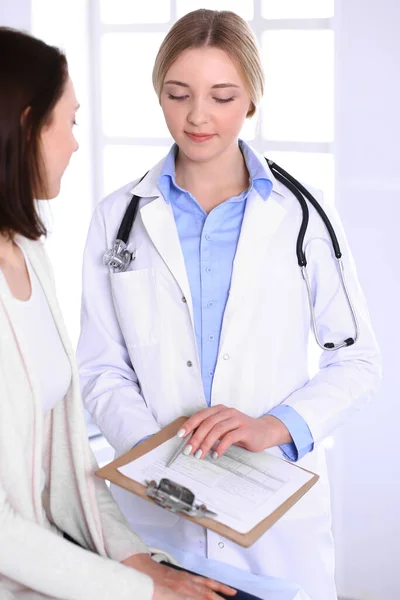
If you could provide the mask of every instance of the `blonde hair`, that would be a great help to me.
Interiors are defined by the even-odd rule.
[[[204,9],[200,9],[189,13],[177,21],[170,30],[160,46],[154,65],[152,79],[154,88],[160,101],[162,88],[166,74],[172,64],[180,55],[184,51],[191,48],[214,47],[225,51],[239,68],[251,100],[251,106],[247,114],[248,118],[253,116],[263,95],[264,87],[264,76],[257,44],[254,34],[246,22],[236,14],[230,11],[216,11]]]

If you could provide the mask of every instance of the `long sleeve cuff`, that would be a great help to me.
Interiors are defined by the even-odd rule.
[[[284,404],[282,404],[275,407],[268,413],[282,421],[287,428],[294,442],[281,445],[280,448],[287,459],[294,462],[300,460],[304,455],[313,450],[314,444],[314,440],[310,430],[306,422],[294,408]]]
[[[132,449],[134,448],[141,443],[150,437],[152,437],[153,434],[148,434],[150,435],[145,436],[138,441],[132,448]]]

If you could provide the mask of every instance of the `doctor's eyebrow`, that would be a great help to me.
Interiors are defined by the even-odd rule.
[[[212,86],[212,89],[220,89],[233,87],[235,88],[239,88],[239,86],[235,84],[231,83],[220,83]],[[163,85],[172,84],[176,85],[187,88],[191,87],[187,84],[183,82],[176,80],[169,80],[163,83],[165,84]]]
[[[231,83],[219,83],[221,84],[216,84],[212,86],[212,89],[218,89],[234,87],[235,88],[239,88],[239,86],[235,84]]]

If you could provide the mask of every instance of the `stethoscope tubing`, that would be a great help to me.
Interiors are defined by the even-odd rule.
[[[345,277],[341,251],[338,240],[333,227],[326,213],[309,191],[298,181],[286,171],[271,160],[266,159],[270,169],[276,179],[289,189],[299,202],[302,212],[302,221],[296,243],[296,254],[301,273],[306,285],[312,328],[318,346],[323,350],[336,351],[343,347],[353,345],[359,337],[359,327],[354,307],[350,297]],[[317,212],[325,225],[331,240],[333,249],[338,266],[338,273],[350,312],[355,332],[354,338],[350,337],[337,344],[330,342],[323,343],[319,337],[318,330],[312,296],[311,286],[307,270],[307,261],[303,247],[309,221],[309,210],[306,198]],[[127,248],[128,239],[139,207],[140,197],[135,194],[131,200],[121,222],[113,247],[104,254],[103,261],[113,272],[121,272],[126,270],[131,262],[135,257],[135,253],[130,253]],[[146,173],[138,183],[144,179]]]

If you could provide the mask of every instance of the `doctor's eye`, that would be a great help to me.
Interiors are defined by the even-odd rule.
[[[184,100],[189,97],[188,95],[178,96],[173,95],[169,93],[168,94],[168,98],[171,99],[180,101]]]
[[[224,98],[214,98],[215,101],[219,103],[227,103],[232,101],[236,99],[233,97],[229,97],[231,98],[222,99]]]

